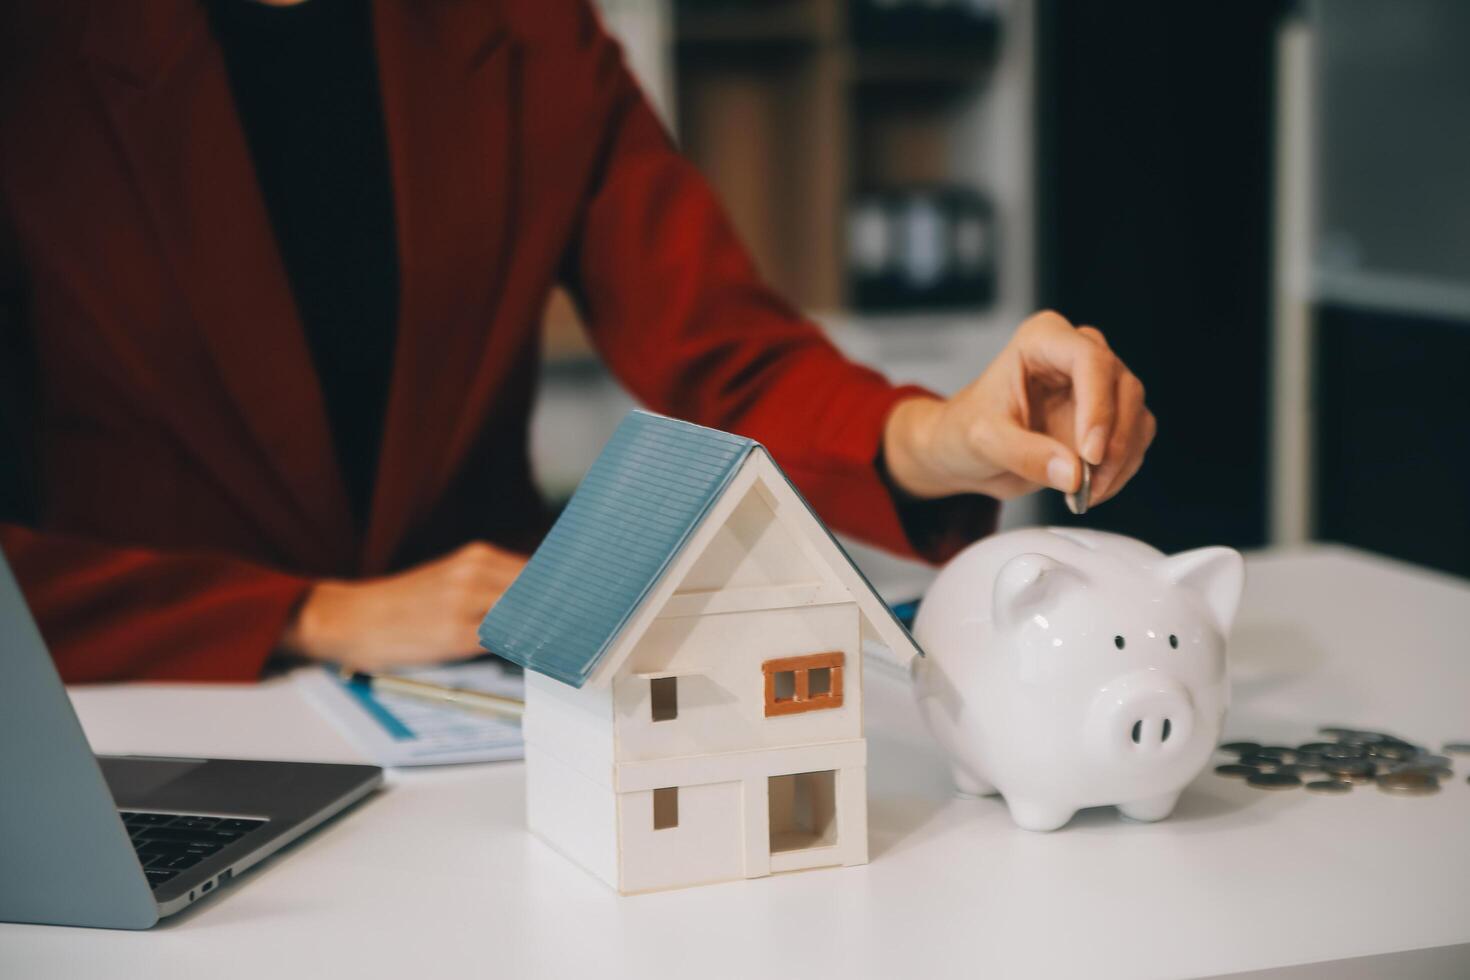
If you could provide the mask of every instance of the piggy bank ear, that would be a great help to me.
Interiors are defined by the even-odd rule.
[[[995,582],[993,597],[994,620],[997,626],[1004,629],[1017,624],[1051,606],[1058,594],[1067,589],[1079,587],[1083,581],[1081,573],[1073,567],[1044,555],[1029,553],[1013,557],[1002,566]]]
[[[1156,568],[1157,573],[1167,581],[1192,591],[1201,597],[1212,614],[1221,633],[1228,632],[1237,610],[1244,583],[1243,557],[1235,550],[1225,547],[1207,547],[1179,553],[1164,559]]]

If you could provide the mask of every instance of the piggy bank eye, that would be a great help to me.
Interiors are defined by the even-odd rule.
[[[1121,635],[1115,635],[1113,641],[1116,648],[1120,650],[1124,649],[1125,645],[1125,638]]]
[[[1168,638],[1169,644],[1173,649],[1177,649],[1179,645],[1179,641],[1177,635],[1171,633]]]

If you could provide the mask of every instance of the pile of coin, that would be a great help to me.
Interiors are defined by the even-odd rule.
[[[1244,779],[1248,785],[1261,789],[1291,789],[1304,786],[1307,791],[1327,795],[1339,795],[1349,792],[1355,784],[1375,784],[1381,791],[1394,794],[1420,796],[1438,793],[1442,780],[1453,777],[1453,765],[1449,754],[1436,754],[1427,748],[1388,733],[1329,725],[1318,730],[1323,739],[1292,746],[1265,745],[1248,740],[1225,743],[1219,749],[1236,757],[1236,762],[1216,766],[1218,775]],[[1470,753],[1470,742],[1445,743],[1445,753]]]

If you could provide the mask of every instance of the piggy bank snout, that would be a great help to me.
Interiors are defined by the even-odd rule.
[[[1112,762],[1146,764],[1174,756],[1190,744],[1194,732],[1196,716],[1194,702],[1186,688],[1171,678],[1147,670],[1114,680],[1100,691],[1088,715],[1087,729],[1088,745],[1092,752]]]

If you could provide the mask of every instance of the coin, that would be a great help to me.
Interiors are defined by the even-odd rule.
[[[1392,736],[1388,736],[1381,744],[1400,747],[1415,752],[1427,752],[1428,750],[1410,741]]]
[[[1319,755],[1323,754],[1326,750],[1331,749],[1336,747],[1337,743],[1321,742],[1311,742],[1302,744],[1297,747],[1297,752],[1306,754]]]
[[[1391,773],[1378,777],[1377,784],[1381,791],[1403,795],[1428,795],[1438,792],[1440,788],[1439,781],[1432,776],[1413,773]]]
[[[1388,774],[1405,774],[1426,775],[1437,779],[1450,778],[1453,774],[1452,769],[1446,766],[1441,766],[1411,762],[1394,765],[1388,770]]]
[[[1398,744],[1388,743],[1380,743],[1367,746],[1368,755],[1378,758],[1387,759],[1391,761],[1406,761],[1415,755],[1415,749]]]
[[[1366,749],[1359,745],[1347,744],[1333,744],[1326,747],[1322,752],[1323,757],[1329,760],[1360,759],[1366,754]]]
[[[1065,493],[1065,502],[1072,514],[1080,516],[1086,513],[1090,505],[1092,473],[1091,465],[1084,459],[1081,459],[1081,480],[1079,488],[1075,493]]]
[[[1328,779],[1305,783],[1305,789],[1311,792],[1322,794],[1335,795],[1346,793],[1350,791],[1353,785],[1349,782],[1340,780]]]
[[[1374,777],[1375,769],[1372,763],[1360,760],[1332,760],[1324,763],[1323,770],[1330,775],[1342,779],[1347,779],[1355,781],[1367,781]]]
[[[1453,761],[1448,754],[1437,754],[1433,750],[1388,732],[1343,726],[1323,726],[1317,729],[1324,740],[1308,741],[1293,747],[1242,741],[1221,744],[1220,750],[1237,754],[1235,763],[1216,767],[1216,773],[1245,779],[1249,785],[1263,789],[1286,789],[1305,784],[1312,793],[1335,795],[1350,792],[1353,783],[1374,783],[1385,793],[1404,795],[1432,795],[1440,789],[1440,779],[1453,778]],[[1470,740],[1443,743],[1443,752],[1470,755]]]
[[[1259,743],[1248,741],[1238,741],[1223,744],[1218,747],[1223,751],[1230,752],[1240,755],[1254,754],[1262,747]]]

